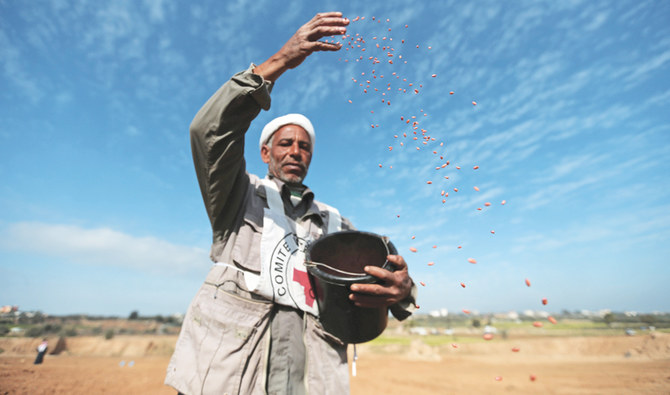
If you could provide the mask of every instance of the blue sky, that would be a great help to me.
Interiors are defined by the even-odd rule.
[[[248,132],[246,155],[250,172],[265,175],[256,144],[263,124],[287,112],[302,112],[313,120],[317,135],[314,157],[306,182],[321,200],[336,207],[360,229],[388,235],[410,264],[410,274],[419,283],[419,304],[423,312],[441,308],[484,312],[533,309],[670,311],[670,110],[670,3],[663,1],[536,1],[402,2],[295,2],[289,7],[274,1],[4,1],[0,5],[0,303],[49,313],[166,314],[184,312],[208,270],[211,234],[192,165],[188,135],[189,122],[206,99],[233,74],[267,58],[318,11],[339,10],[352,20],[343,51],[311,55],[300,67],[283,75],[275,86],[271,111],[261,113]]]

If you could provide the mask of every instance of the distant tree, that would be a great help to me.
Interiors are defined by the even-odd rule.
[[[104,338],[107,340],[109,340],[113,338],[115,334],[113,329],[108,329],[105,333]]]
[[[654,326],[656,322],[656,318],[654,315],[650,314],[645,314],[639,317],[641,321],[649,326]]]
[[[30,337],[34,338],[42,336],[44,333],[44,328],[41,326],[33,326],[26,330],[25,335],[26,337]]]
[[[74,337],[78,335],[76,328],[72,327],[69,327],[64,331],[63,335],[69,337]]]
[[[479,319],[473,319],[472,321],[472,325],[474,328],[478,328],[481,327],[481,323]]]
[[[607,327],[611,327],[611,325],[614,321],[615,316],[611,313],[608,313],[603,316],[603,318],[604,322],[609,326]]]
[[[128,319],[131,320],[137,320],[139,317],[139,312],[137,311],[132,311],[130,314]]]

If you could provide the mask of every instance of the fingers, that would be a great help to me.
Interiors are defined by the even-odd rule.
[[[339,50],[342,46],[342,44],[338,43],[328,43],[320,41],[313,41],[309,49],[310,52],[325,51],[335,51]]]
[[[402,300],[403,296],[400,289],[396,287],[389,287],[377,284],[353,284],[350,289],[354,292],[349,295],[349,298],[356,306],[373,308],[374,307],[387,307]]]
[[[310,28],[314,28],[318,26],[345,26],[349,24],[349,20],[347,18],[343,18],[341,12],[326,12],[322,13],[317,13],[305,26]]]
[[[396,271],[391,271],[375,266],[369,266],[365,267],[365,272],[380,280],[378,284],[352,284],[350,288],[352,292],[349,296],[350,300],[357,306],[362,307],[378,307],[389,306],[402,300],[409,295],[412,286],[412,282],[409,276],[406,263],[403,257],[399,255],[388,255],[387,260],[396,267]]]
[[[387,255],[387,260],[396,266],[397,271],[398,270],[404,270],[408,267],[403,257],[399,255]]]
[[[349,23],[348,18],[342,18],[341,12],[330,12],[326,13],[319,13],[300,29],[304,30],[307,40],[313,42],[318,42],[321,38],[330,36],[346,34],[346,27]],[[331,44],[329,45],[315,45],[314,50],[330,50],[339,49],[340,45]]]

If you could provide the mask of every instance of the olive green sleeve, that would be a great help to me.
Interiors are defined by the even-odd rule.
[[[244,157],[244,136],[251,123],[261,111],[270,109],[272,84],[253,72],[253,63],[248,69],[235,75],[213,94],[198,112],[190,125],[191,148],[198,181],[203,199],[214,233],[214,238],[221,237],[230,228],[241,205],[249,184]]]

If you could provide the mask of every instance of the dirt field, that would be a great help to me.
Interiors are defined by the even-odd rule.
[[[419,338],[407,346],[366,344],[358,347],[357,377],[351,377],[351,393],[355,395],[372,394],[493,394],[500,393],[529,394],[670,394],[670,335],[657,333],[625,337],[552,337],[484,341],[429,347]],[[167,336],[118,336],[112,339],[77,337],[67,339],[67,350],[59,355],[47,355],[43,365],[32,365],[38,340],[15,338],[0,338],[0,348],[4,350],[0,357],[0,394],[176,394],[162,383],[170,352],[177,337]]]

